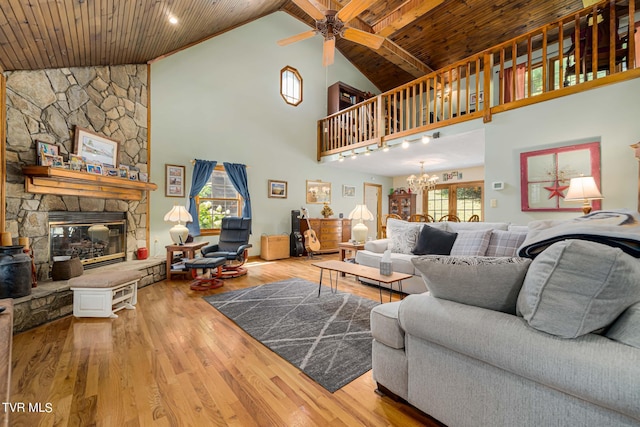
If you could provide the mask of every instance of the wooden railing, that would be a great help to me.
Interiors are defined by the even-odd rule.
[[[352,151],[357,152],[374,144],[382,148],[390,141],[459,122],[483,117],[485,122],[490,121],[493,114],[623,80],[640,77],[637,54],[636,31],[640,31],[637,23],[635,1],[630,1],[624,6],[617,5],[615,0],[607,0],[434,72],[318,121],[318,161],[321,157]]]

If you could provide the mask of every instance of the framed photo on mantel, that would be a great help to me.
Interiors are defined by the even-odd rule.
[[[76,126],[75,131],[75,146],[76,154],[81,157],[88,163],[99,163],[102,165],[110,167],[117,167],[118,151],[118,142],[83,128]]]

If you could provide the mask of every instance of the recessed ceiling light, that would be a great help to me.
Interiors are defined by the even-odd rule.
[[[169,22],[174,25],[178,23],[178,19],[174,16],[170,16],[169,18]]]
[[[408,148],[410,144],[408,140],[404,139],[406,140],[403,140],[402,144],[402,148]]]
[[[425,144],[429,143],[430,139],[431,141],[431,136],[429,135],[424,135],[422,138],[422,143]]]

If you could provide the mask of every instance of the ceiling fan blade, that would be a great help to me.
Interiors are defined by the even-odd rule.
[[[334,60],[335,48],[335,38],[325,39],[323,46],[323,56],[322,65],[326,67],[327,66],[333,64]]]
[[[322,11],[317,8],[308,0],[291,0],[306,13],[316,20],[321,20],[325,19],[325,15]]]
[[[346,28],[343,34],[343,38],[366,46],[375,50],[380,48],[385,39],[384,37],[353,28]]]
[[[313,37],[316,33],[316,31],[314,30],[311,30],[277,41],[277,44],[281,46],[285,46],[305,39]]]
[[[338,11],[336,17],[345,23],[351,20],[357,16],[374,3],[377,0],[351,0],[348,4]]]

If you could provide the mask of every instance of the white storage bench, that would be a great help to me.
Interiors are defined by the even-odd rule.
[[[137,300],[137,287],[142,275],[139,271],[116,271],[92,274],[86,274],[69,280],[70,288],[73,292],[73,314],[77,317],[106,317],[117,318],[116,312],[124,308],[133,310]]]

